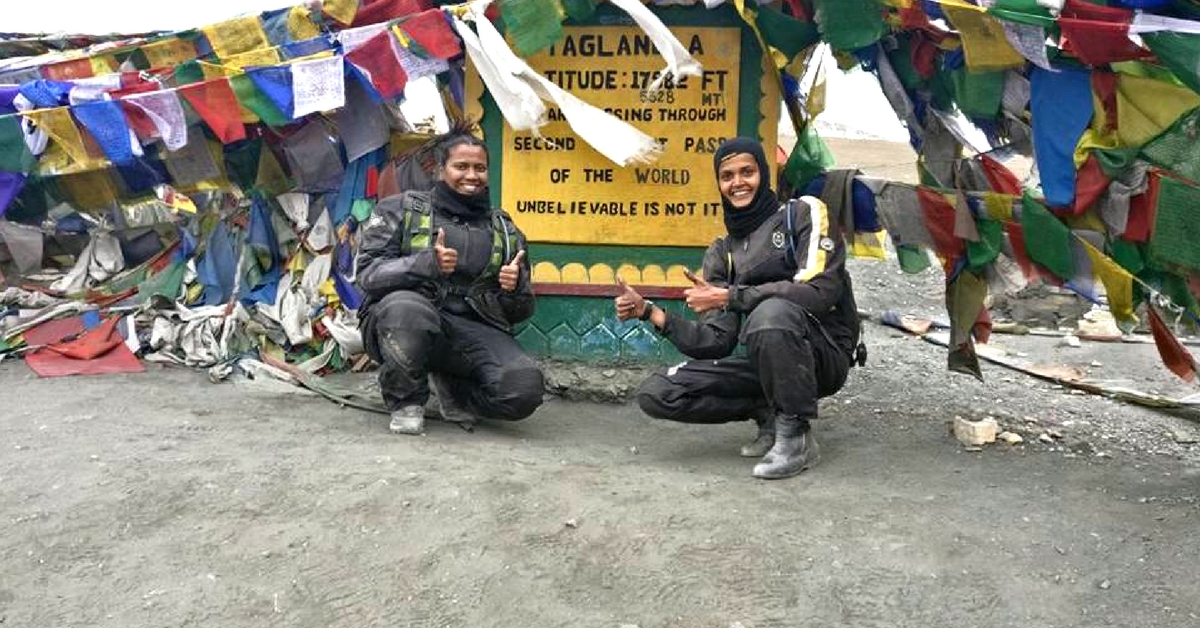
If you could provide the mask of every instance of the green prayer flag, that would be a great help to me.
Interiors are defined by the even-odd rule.
[[[1200,180],[1200,151],[1195,150],[1196,143],[1200,136],[1200,107],[1189,111],[1181,116],[1168,128],[1144,145],[1141,152],[1145,159],[1156,165],[1192,180]]]
[[[899,264],[903,272],[911,274],[919,273],[923,271],[931,265],[928,255],[923,249],[917,246],[905,244],[896,246],[896,250]]]
[[[878,41],[886,31],[884,19],[884,8],[881,0],[814,0],[816,11],[816,21],[823,39],[835,50],[844,51],[851,51],[871,45]]]
[[[777,9],[764,5],[759,8],[756,18],[756,23],[766,43],[780,51],[790,60],[802,51],[819,41],[820,37],[816,26],[809,22],[805,22],[783,14]]]
[[[178,261],[155,275],[146,278],[138,287],[139,298],[147,300],[156,298],[164,300],[168,303],[174,303],[181,295],[183,282],[187,269],[187,264],[183,261]]]
[[[173,79],[177,86],[182,86],[194,83],[204,82],[205,78],[203,71],[198,61],[193,59],[177,66],[173,72]]]
[[[1042,6],[1035,0],[996,0],[993,6],[987,9],[988,13],[1005,21],[1041,26],[1052,26],[1056,24],[1048,9]]]
[[[596,7],[596,2],[593,0],[563,0],[562,5],[567,16],[571,19],[577,22],[587,21],[594,14]]]
[[[1027,253],[1031,259],[1044,267],[1061,280],[1071,280],[1075,275],[1074,265],[1070,241],[1072,236],[1069,228],[1053,215],[1040,203],[1026,193],[1023,198],[1020,222],[1023,232]]]
[[[792,185],[792,189],[801,190],[811,181],[835,163],[833,156],[812,125],[808,125],[802,131],[785,165],[784,172],[786,180]]]
[[[1136,275],[1142,271],[1145,267],[1145,263],[1143,254],[1139,245],[1122,239],[1113,239],[1108,244],[1110,255],[1115,262],[1130,273]]]
[[[266,95],[261,92],[248,75],[243,74],[230,77],[229,81],[239,104],[248,109],[260,118],[262,122],[272,127],[283,127],[291,122]]]
[[[1188,268],[1194,271],[1200,271],[1200,231],[1200,189],[1169,177],[1160,177],[1158,200],[1155,212],[1155,221],[1149,244],[1149,253],[1154,260]]]
[[[951,81],[954,88],[955,99],[962,113],[971,118],[994,119],[999,115],[1005,84],[1005,71],[971,72],[965,67],[951,71]]]
[[[1162,31],[1141,34],[1142,40],[1161,62],[1186,86],[1196,92],[1200,93],[1200,56],[1200,34]]]
[[[21,127],[21,117],[14,114],[10,115],[0,116],[0,170],[11,172],[29,173],[38,162],[25,142],[25,135]]]
[[[248,141],[226,146],[224,154],[227,174],[231,180],[244,190],[249,190],[255,187],[257,180],[260,158],[263,142],[261,138],[256,138]]]
[[[967,241],[966,248],[968,263],[972,269],[980,269],[996,260],[1002,248],[1004,232],[1002,222],[985,219],[977,219],[976,228],[980,238],[979,242]]]
[[[559,40],[563,34],[561,21],[564,17],[563,6],[556,0],[505,0],[500,7],[500,12],[508,33],[511,36],[514,50],[522,56],[527,57],[547,48]]]

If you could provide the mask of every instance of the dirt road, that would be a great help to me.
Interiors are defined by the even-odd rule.
[[[1200,432],[1187,420],[1064,391],[988,365],[986,384],[945,372],[942,349],[871,324],[872,364],[854,373],[844,394],[825,401],[817,428],[825,453],[822,465],[792,481],[760,482],[748,476],[752,462],[735,456],[749,424],[704,428],[653,422],[628,405],[597,405],[552,399],[526,423],[484,426],[472,434],[438,423],[423,437],[390,437],[383,417],[338,407],[305,393],[268,384],[209,384],[200,372],[152,367],[147,375],[39,381],[20,362],[0,366],[0,626],[30,628],[101,626],[122,628],[279,626],[359,628],[364,626],[663,627],[1194,627],[1200,624],[1200,452],[1187,441]],[[1131,377],[1135,385],[1171,387],[1148,346],[1109,345],[1068,350],[1046,339],[1024,339],[1023,349],[1056,361],[1101,361],[1114,377]],[[888,267],[859,281],[860,305],[936,309],[936,282],[892,277]],[[971,453],[947,435],[946,422],[956,414],[977,418],[989,413],[1026,437],[1021,445],[994,444]]]

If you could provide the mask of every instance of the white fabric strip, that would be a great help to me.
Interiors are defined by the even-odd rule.
[[[609,2],[626,12],[650,38],[668,65],[663,72],[649,88],[648,92],[655,93],[669,74],[677,79],[687,75],[697,76],[701,75],[702,69],[701,64],[692,57],[669,29],[639,0],[609,0]]]

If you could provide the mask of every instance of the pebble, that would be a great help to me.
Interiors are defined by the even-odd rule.
[[[578,527],[578,521],[573,518],[565,521],[564,524],[566,527],[574,529]]]
[[[997,435],[998,439],[1002,440],[1011,445],[1022,443],[1023,439],[1020,435],[1009,431],[1004,431]]]
[[[1078,348],[1082,346],[1080,340],[1077,336],[1073,335],[1067,335],[1062,338],[1059,344],[1061,346],[1068,346],[1074,348]]]
[[[1179,428],[1172,430],[1172,437],[1174,441],[1179,444],[1194,444],[1200,442],[1200,435],[1192,431]]]
[[[1050,435],[1046,433],[1039,434],[1038,440],[1044,443],[1054,444],[1054,439]]]
[[[1103,590],[1107,590],[1111,588],[1111,581],[1107,578],[1100,581],[1097,585],[1097,587]]]
[[[628,451],[632,454],[637,455],[640,451],[638,447],[636,446],[630,446]]]

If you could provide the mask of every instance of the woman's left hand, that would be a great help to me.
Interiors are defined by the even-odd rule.
[[[724,309],[728,304],[728,289],[713,286],[690,271],[684,271],[687,278],[692,281],[693,287],[684,291],[687,306],[697,314],[712,310]]]
[[[519,282],[520,272],[520,264],[525,256],[525,250],[521,249],[508,264],[501,266],[498,279],[501,289],[508,292],[515,291]]]

